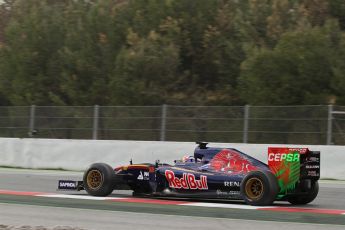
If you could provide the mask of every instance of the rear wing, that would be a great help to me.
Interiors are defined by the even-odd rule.
[[[277,178],[280,187],[281,193],[287,193],[295,189],[297,183],[301,183],[304,181],[315,181],[319,180],[320,176],[320,151],[311,151],[307,148],[268,147],[268,165],[270,169]]]

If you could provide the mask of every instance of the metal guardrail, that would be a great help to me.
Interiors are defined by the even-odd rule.
[[[274,143],[285,144],[334,144],[341,145],[345,144],[345,106],[323,105],[299,106],[177,106],[170,105],[153,106],[33,106],[18,106],[0,107],[0,137],[27,137],[50,138],[79,139],[111,139],[136,140],[185,141],[194,141],[203,140],[213,142]]]

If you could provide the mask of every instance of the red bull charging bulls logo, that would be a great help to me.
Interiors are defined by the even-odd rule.
[[[188,173],[183,173],[182,179],[175,176],[174,172],[170,170],[166,170],[165,172],[165,176],[169,184],[169,187],[179,189],[193,189],[206,190],[208,189],[207,180],[207,176],[201,175],[199,180],[196,179],[194,174]]]

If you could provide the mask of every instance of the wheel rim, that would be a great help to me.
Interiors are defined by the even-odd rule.
[[[249,199],[253,200],[257,200],[262,196],[264,189],[264,187],[262,181],[258,178],[254,177],[256,178],[251,178],[246,182],[245,189],[246,194]]]
[[[87,183],[88,187],[92,190],[97,190],[102,186],[103,182],[103,177],[102,173],[98,170],[91,170],[87,175]]]

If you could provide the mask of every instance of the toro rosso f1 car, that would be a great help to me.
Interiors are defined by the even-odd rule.
[[[207,143],[198,143],[193,156],[176,161],[174,165],[164,164],[157,162],[153,164],[146,163],[140,164],[131,164],[114,168],[104,163],[94,163],[84,172],[83,181],[59,180],[59,190],[81,190],[85,189],[87,193],[93,196],[106,196],[118,189],[128,189],[133,190],[133,195],[140,196],[178,197],[195,198],[211,198],[237,200],[242,200],[251,205],[269,205],[278,200],[287,201],[293,204],[307,204],[315,199],[319,190],[318,181],[320,177],[320,152],[310,150],[306,148],[292,148],[268,147],[268,165],[234,148],[207,147]]]

